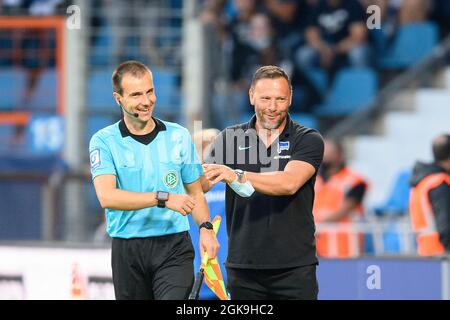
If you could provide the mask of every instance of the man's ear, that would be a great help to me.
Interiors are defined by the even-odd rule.
[[[119,93],[115,92],[113,92],[113,95],[114,99],[119,106],[121,105],[121,95]]]
[[[253,107],[254,105],[254,92],[250,87],[249,92],[249,97],[250,103]]]

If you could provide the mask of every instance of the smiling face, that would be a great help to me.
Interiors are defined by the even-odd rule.
[[[284,126],[288,111],[291,104],[292,93],[288,82],[285,78],[281,77],[275,78],[265,78],[259,79],[249,91],[250,101],[255,108],[255,112],[257,120],[257,126],[261,128],[270,130],[279,128],[283,125]]]
[[[140,76],[136,76],[130,73],[124,75],[121,81],[122,94],[115,92],[114,95],[116,99],[130,114],[124,112],[124,117],[127,117],[132,120],[144,122],[148,122],[151,118],[156,100],[152,76],[150,72],[145,72]],[[136,113],[138,117],[132,115]]]

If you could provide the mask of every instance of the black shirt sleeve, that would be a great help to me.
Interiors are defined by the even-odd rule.
[[[435,216],[437,229],[440,239],[446,250],[446,251],[450,251],[450,186],[444,182],[440,185],[429,192],[429,197],[433,212]]]
[[[317,173],[323,158],[324,148],[324,144],[322,136],[318,132],[314,130],[310,130],[304,134],[299,136],[298,141],[296,141],[293,152],[291,156],[291,161],[294,160],[302,161],[306,162],[310,164],[315,168]]]
[[[357,203],[361,203],[365,194],[367,186],[366,185],[364,182],[361,182],[349,190],[346,195],[346,198],[351,198],[357,202]]]

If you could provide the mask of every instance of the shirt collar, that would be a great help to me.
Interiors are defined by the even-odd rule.
[[[119,129],[123,138],[127,137],[128,136],[133,136],[133,135],[129,130],[126,125],[123,119],[121,119],[119,123]],[[156,118],[152,117],[153,121],[155,122],[155,126],[154,131],[158,132],[161,131],[165,131],[166,129],[166,127],[164,123],[160,120]],[[148,133],[151,134],[151,133],[152,132]]]

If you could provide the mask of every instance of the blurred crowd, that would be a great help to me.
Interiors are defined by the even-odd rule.
[[[257,66],[270,64],[279,65],[290,72],[294,88],[300,85],[307,88],[308,96],[301,105],[301,110],[297,110],[299,104],[292,105],[291,112],[307,112],[322,99],[322,95],[306,77],[304,71],[311,68],[320,68],[328,74],[328,85],[330,85],[336,72],[345,67],[366,67],[377,68],[376,56],[382,54],[392,41],[398,29],[403,25],[428,21],[432,21],[438,25],[443,38],[450,31],[450,2],[437,0],[287,0],[205,0],[199,17],[206,23],[213,26],[230,61],[227,75],[237,96],[242,92],[247,90],[252,73]],[[373,12],[366,13],[370,5],[377,5],[380,13],[379,29],[369,29],[366,23]]]
[[[29,15],[33,16],[48,15],[53,15],[59,13],[65,13],[66,9],[70,2],[66,0],[0,0],[0,15]]]

